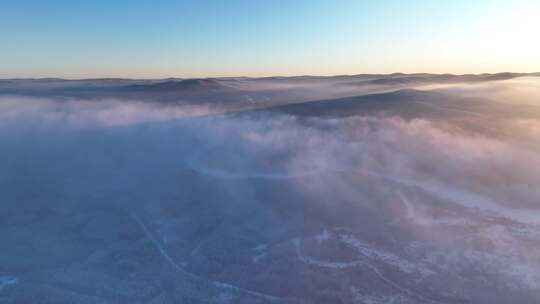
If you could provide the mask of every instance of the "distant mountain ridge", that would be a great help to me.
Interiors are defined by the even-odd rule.
[[[155,79],[132,79],[114,78],[67,80],[54,78],[32,79],[0,79],[0,95],[12,95],[36,97],[94,100],[114,99],[199,105],[235,109],[257,108],[282,104],[293,104],[304,101],[340,99],[340,98],[407,89],[423,89],[419,86],[434,84],[448,84],[473,83],[506,80],[521,77],[540,77],[540,73],[505,73],[491,74],[468,74],[464,75],[419,73],[413,74],[394,73],[385,75],[369,74],[326,76],[261,77],[257,78],[243,77],[196,78],[184,79],[177,78]],[[330,112],[337,110],[333,106]]]
[[[459,74],[454,74],[446,73],[442,74],[432,73],[402,73],[380,74],[362,74],[340,75],[323,76],[319,75],[279,76],[252,77],[246,76],[209,77],[205,78],[178,78],[174,77],[168,78],[154,79],[116,78],[107,77],[101,78],[72,79],[56,78],[52,77],[46,78],[6,78],[0,79],[0,81],[5,81],[16,82],[20,81],[25,82],[90,82],[94,81],[99,82],[107,81],[112,82],[116,81],[123,82],[148,82],[148,84],[155,84],[167,82],[175,83],[203,85],[219,84],[221,80],[271,80],[318,79],[336,79],[359,78],[380,78],[397,79],[404,78],[427,79],[431,78],[440,80],[457,79],[461,78],[465,80],[502,80],[525,76],[540,76],[540,72],[525,73],[507,72],[501,72],[499,73]]]
[[[398,73],[389,75],[389,77],[379,77],[375,79],[367,81],[367,84],[382,85],[416,85],[434,83],[451,83],[474,82],[482,82],[489,81],[506,80],[526,76],[538,76],[540,73],[532,74],[502,72],[504,73],[488,74],[467,74],[463,75],[445,74],[402,74]],[[352,84],[366,84],[365,81],[361,83],[349,83]]]
[[[193,90],[197,91],[206,90],[210,90],[214,91],[219,90],[229,90],[233,88],[226,86],[222,84],[216,80],[212,79],[187,79],[178,81],[174,80],[169,80],[162,82],[158,82],[146,84],[139,84],[129,85],[124,88],[130,90],[144,91],[148,90],[152,91],[153,90],[164,91],[162,90],[171,91],[184,91]]]

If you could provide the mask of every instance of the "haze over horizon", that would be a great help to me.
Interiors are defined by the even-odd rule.
[[[175,80],[204,79],[225,79],[229,78],[233,79],[248,78],[256,79],[269,78],[282,78],[321,77],[341,77],[345,76],[350,77],[368,75],[375,75],[383,77],[390,76],[397,76],[402,75],[406,76],[423,75],[446,75],[459,76],[476,75],[474,76],[484,75],[521,74],[525,76],[529,75],[534,76],[540,74],[540,72],[533,72],[505,71],[493,72],[489,73],[485,72],[473,73],[441,73],[419,72],[413,72],[405,73],[397,71],[390,73],[364,73],[342,74],[309,74],[287,75],[269,75],[253,76],[241,75],[221,76],[203,75],[195,77],[164,76],[160,77],[143,77],[139,78],[131,77],[123,77],[119,76],[111,77],[106,76],[102,77],[83,77],[79,78],[47,76],[48,77],[12,77],[0,78],[0,80],[15,80],[13,79],[28,80],[32,79],[39,80],[54,79],[70,81],[85,80],[117,79],[120,80]]]
[[[189,78],[235,76],[274,76],[319,75],[413,73],[455,73],[540,72],[540,41],[534,37],[539,29],[534,19],[540,14],[540,3],[534,0],[504,1],[455,1],[447,2],[386,0],[370,3],[355,1],[298,1],[282,3],[243,1],[212,2],[163,0],[156,3],[135,3],[128,1],[76,1],[58,0],[54,1],[4,1],[0,6],[0,40],[6,42],[0,50],[0,78],[37,78],[48,77],[71,78],[163,78],[172,77]]]

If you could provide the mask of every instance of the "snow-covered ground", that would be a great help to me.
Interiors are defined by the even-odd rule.
[[[490,94],[472,89],[473,98],[454,86],[421,91],[386,84],[354,96],[350,84],[337,99],[307,102],[308,93],[286,103],[292,92],[259,90],[247,80],[237,80],[248,103],[271,109],[199,117],[200,111],[191,116],[172,102],[154,107],[151,101],[108,100],[75,100],[76,96],[0,97],[0,124],[0,303],[460,303],[538,303],[540,299],[540,150],[538,105],[530,98],[508,102],[511,92]],[[318,80],[309,94],[337,85],[340,80]],[[280,89],[300,86],[281,79],[272,85]],[[227,95],[220,107],[234,101],[234,95]],[[482,87],[498,87],[502,84],[489,82]],[[519,85],[515,79],[503,87]],[[245,105],[234,104],[235,111]]]

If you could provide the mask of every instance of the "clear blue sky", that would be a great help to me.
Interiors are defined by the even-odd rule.
[[[429,1],[285,0],[160,1],[70,0],[1,0],[0,5],[0,78],[15,77],[60,77],[73,78],[96,77],[174,77],[290,75],[313,74],[325,75],[336,74],[410,72],[448,72],[457,73],[511,71],[540,71],[540,22],[540,1],[532,0],[433,0]]]

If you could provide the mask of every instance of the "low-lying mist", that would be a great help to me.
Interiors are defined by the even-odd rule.
[[[377,95],[377,99],[406,98],[366,114],[323,117],[309,114],[309,101],[301,116],[274,104],[266,110],[229,113],[222,105],[219,111],[207,106],[112,99],[87,99],[17,96],[0,96],[0,244],[0,300],[8,303],[31,302],[46,295],[52,302],[169,303],[183,302],[242,303],[268,302],[305,303],[504,303],[534,303],[540,300],[540,116],[531,79],[522,86],[515,80],[482,84],[481,89],[460,85],[429,87],[433,100],[415,99],[419,91],[407,91],[405,95]],[[460,99],[459,104],[438,102],[438,93],[475,99]],[[523,105],[529,108],[503,116],[499,109]]]

